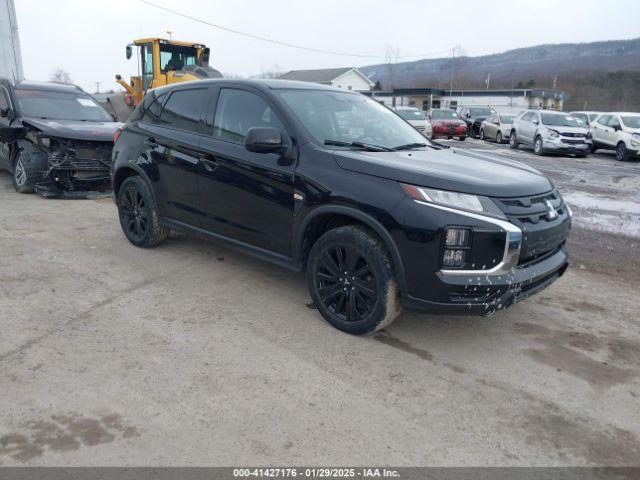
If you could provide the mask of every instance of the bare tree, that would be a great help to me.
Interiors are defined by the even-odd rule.
[[[68,84],[74,83],[70,76],[68,72],[59,67],[54,70],[50,78],[52,82]]]
[[[272,67],[266,70],[262,65],[261,68],[261,72],[258,76],[258,78],[271,79],[277,78],[284,73],[281,67],[275,62]]]
[[[396,64],[400,57],[400,50],[398,46],[394,45],[387,45],[385,52],[385,56],[387,68],[387,72],[389,81],[388,89],[394,89],[395,85]]]

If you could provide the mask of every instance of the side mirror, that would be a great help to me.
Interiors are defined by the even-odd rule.
[[[204,48],[201,55],[201,59],[200,64],[203,66],[207,66],[209,65],[210,55],[210,48],[206,47],[208,48]]]
[[[536,125],[540,124],[538,123],[540,122],[536,119],[532,120],[532,123]]]
[[[283,146],[282,139],[280,132],[278,129],[271,127],[253,127],[248,130],[245,139],[245,147],[248,151],[256,153],[275,153],[281,150]]]
[[[614,125],[613,128],[615,132],[616,130],[616,132],[621,130],[621,126],[619,125]]]
[[[129,59],[132,57],[132,47],[131,45],[127,45],[126,48],[126,58]]]

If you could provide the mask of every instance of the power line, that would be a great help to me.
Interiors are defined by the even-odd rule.
[[[226,27],[204,20],[195,17],[157,4],[148,0],[137,0],[140,2],[153,7],[173,14],[202,24],[234,34],[273,44],[286,47],[318,53],[340,56],[344,56],[360,58],[371,58],[384,59],[386,56],[341,52],[314,48],[290,43],[261,36],[241,31]],[[416,58],[427,57],[444,54],[450,52],[448,51],[434,52],[423,54],[397,56],[399,58]]]

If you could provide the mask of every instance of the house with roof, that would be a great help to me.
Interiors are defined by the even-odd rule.
[[[352,67],[346,67],[344,68],[323,69],[303,70],[296,70],[290,71],[278,77],[280,79],[312,82],[335,87],[347,90],[360,91],[369,91],[375,84],[365,75],[356,68]]]

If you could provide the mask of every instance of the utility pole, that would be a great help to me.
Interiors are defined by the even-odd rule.
[[[95,81],[97,82],[94,82],[96,86],[96,93],[100,93],[100,92],[99,88],[101,83],[100,81]]]
[[[456,49],[461,48],[458,46],[456,46],[452,48],[451,73],[450,84],[449,104],[449,108],[451,108],[452,94],[454,78],[454,73],[455,55]]]
[[[514,84],[514,70],[512,67],[511,72],[511,86],[510,103],[510,107],[513,107],[513,102]]]

